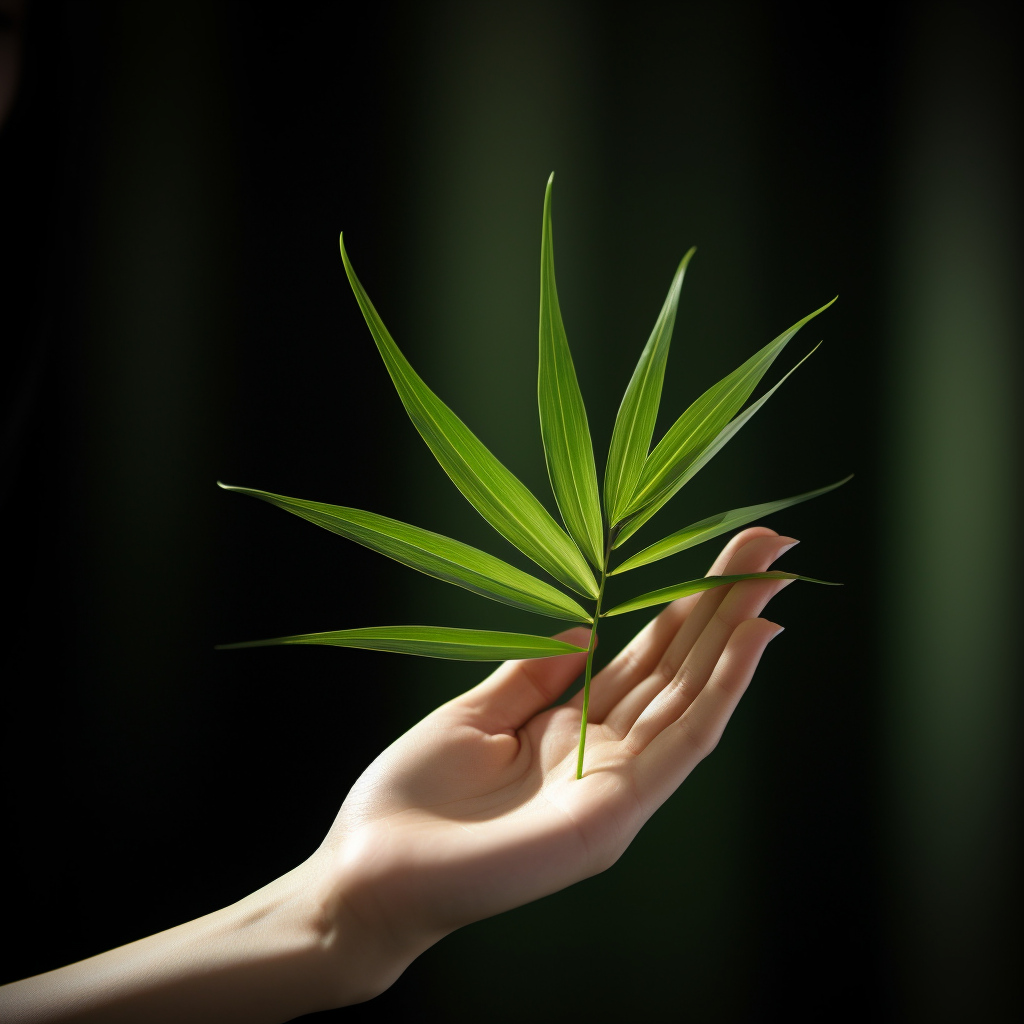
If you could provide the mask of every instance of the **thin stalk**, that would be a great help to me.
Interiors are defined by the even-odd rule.
[[[607,575],[607,571],[611,548],[612,539],[609,532],[602,564],[599,591],[596,603],[585,671],[584,691],[577,765],[577,780],[582,778],[590,693],[593,660],[597,639],[597,630]]]

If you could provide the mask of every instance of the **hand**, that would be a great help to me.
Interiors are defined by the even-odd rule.
[[[434,711],[383,752],[356,782],[314,861],[330,895],[323,902],[339,920],[338,933],[363,935],[358,972],[369,989],[380,992],[423,950],[456,928],[536,899],[611,867],[654,811],[716,745],[765,648],[781,627],[755,616],[788,581],[748,581],[673,602],[592,682],[584,777],[575,777],[582,694],[559,706],[550,706],[583,671],[586,654],[506,663],[482,683]],[[797,541],[754,527],[732,538],[711,569],[710,574],[762,572]],[[576,627],[558,637],[585,647],[590,631]],[[349,968],[356,950],[342,943]],[[378,937],[370,953],[365,936]]]
[[[231,907],[74,964],[0,988],[0,1009],[5,1022],[100,1022],[112,1024],[199,1022],[273,1024],[301,1014],[365,1000],[386,989],[421,951],[460,926],[528,902],[610,867],[642,825],[716,744],[765,647],[781,628],[757,617],[770,598],[790,581],[757,580],[722,587],[670,604],[592,683],[584,777],[574,777],[582,698],[551,706],[584,668],[585,654],[506,663],[482,683],[427,716],[376,759],[352,788],[323,844],[305,863]],[[710,574],[761,572],[796,542],[760,527],[738,533],[715,562]],[[583,646],[589,631],[575,628],[560,635]]]

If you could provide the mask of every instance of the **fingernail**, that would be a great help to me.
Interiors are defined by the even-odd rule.
[[[801,542],[797,539],[788,537],[781,538],[787,542],[784,547],[781,548],[779,552],[779,556],[790,550]]]
[[[769,642],[774,639],[780,634],[785,631],[785,627],[781,626],[777,626],[777,631],[769,638]]]

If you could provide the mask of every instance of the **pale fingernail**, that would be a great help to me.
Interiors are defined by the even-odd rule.
[[[774,639],[780,634],[785,631],[785,627],[777,625],[777,629],[775,633],[769,638],[769,642]]]
[[[779,551],[779,557],[800,543],[798,539],[787,537],[781,538],[787,542]]]

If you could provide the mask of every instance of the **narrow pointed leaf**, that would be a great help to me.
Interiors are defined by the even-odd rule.
[[[582,594],[596,598],[598,591],[597,583],[581,552],[537,499],[479,440],[453,412],[428,388],[412,368],[391,337],[353,270],[342,241],[341,253],[349,281],[371,333],[411,420],[445,471],[466,498],[498,532],[562,583]]]
[[[540,288],[538,399],[541,431],[548,472],[556,502],[568,531],[593,565],[599,568],[603,565],[603,526],[594,455],[585,407],[578,383],[559,307],[554,267],[551,210],[553,173],[546,187],[543,214]]]
[[[257,641],[219,645],[222,650],[265,646],[310,644],[360,648],[452,660],[493,661],[540,658],[583,652],[587,649],[545,637],[523,634],[437,626],[380,626],[291,636]]]
[[[250,495],[293,513],[334,533],[356,542],[421,572],[516,608],[573,622],[591,622],[592,618],[576,601],[550,585],[483,551],[445,536],[362,510],[287,497],[259,490],[219,484],[223,489]]]
[[[733,510],[709,517],[682,529],[636,553],[608,574],[613,575],[662,559],[676,553],[696,546],[730,531],[785,508],[822,495],[839,487],[852,479],[852,474],[839,482],[789,498]]]
[[[634,492],[649,451],[658,413],[666,365],[683,281],[688,264],[696,250],[691,248],[679,265],[655,325],[632,376],[621,403],[613,430],[605,472],[604,485],[605,507],[611,524],[619,522]]]
[[[784,332],[696,400],[677,420],[648,457],[626,513],[630,514],[670,492],[689,467],[730,421],[746,401],[773,361],[802,326],[832,304],[834,299]]]
[[[767,392],[757,401],[730,421],[714,439],[686,469],[670,490],[635,514],[629,517],[616,536],[613,549],[622,545],[643,525],[651,518],[729,442],[736,434],[763,406],[789,376],[820,347],[821,341],[793,367]]]
[[[661,604],[714,588],[750,579],[782,579],[801,580],[826,585],[837,586],[842,584],[832,583],[790,573],[775,571],[768,572],[704,577],[646,593],[633,598],[614,607],[601,615],[609,617]]]

